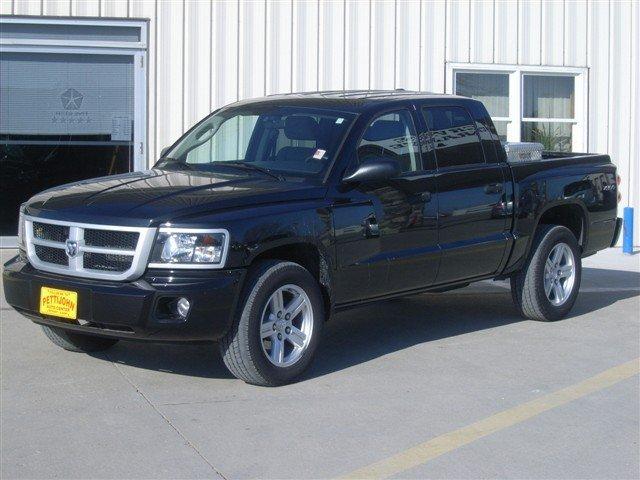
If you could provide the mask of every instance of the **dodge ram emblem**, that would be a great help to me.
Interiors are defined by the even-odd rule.
[[[66,249],[66,253],[69,258],[74,258],[78,253],[78,242],[73,240],[67,239],[65,243]]]

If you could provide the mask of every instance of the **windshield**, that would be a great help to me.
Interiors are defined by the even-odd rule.
[[[302,178],[319,178],[330,165],[355,115],[351,114],[304,107],[255,107],[247,106],[223,111],[209,117],[178,142],[158,163],[158,167],[177,168],[207,172],[228,167],[250,174],[264,174],[279,178],[292,176]]]

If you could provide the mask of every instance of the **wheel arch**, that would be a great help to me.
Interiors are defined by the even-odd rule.
[[[330,260],[325,251],[312,241],[300,239],[300,240],[283,243],[274,244],[264,248],[250,259],[249,267],[263,260],[275,260],[288,261],[299,264],[310,272],[313,277],[317,280],[322,294],[326,318],[328,319],[333,308],[332,283]]]
[[[577,202],[562,202],[549,205],[539,213],[533,233],[532,240],[541,225],[554,225],[563,226],[569,229],[574,235],[582,251],[587,242],[588,232],[587,212],[584,206]],[[531,245],[528,246],[530,251]]]

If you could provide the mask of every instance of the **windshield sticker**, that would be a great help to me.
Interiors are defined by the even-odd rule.
[[[337,118],[335,122],[335,124],[339,124],[343,123],[344,119],[345,118]]]
[[[321,149],[317,149],[313,156],[314,159],[321,160],[324,156],[326,152],[326,150]]]

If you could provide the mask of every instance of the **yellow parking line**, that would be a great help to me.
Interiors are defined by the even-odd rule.
[[[498,431],[527,420],[544,412],[563,405],[597,391],[604,389],[633,376],[640,373],[640,357],[624,364],[614,367],[581,382],[501,412],[459,429],[439,436],[395,455],[349,473],[342,478],[359,479],[386,478],[422,464],[437,457]]]

